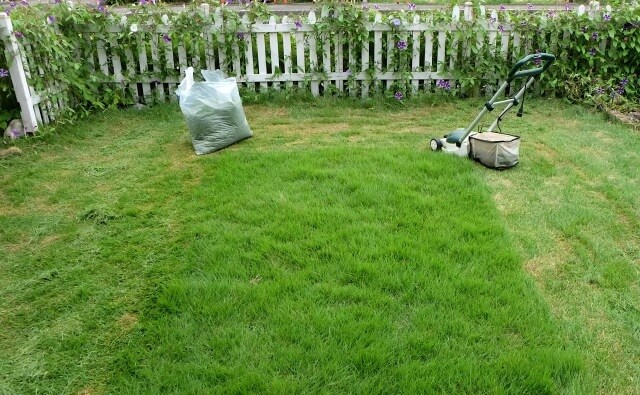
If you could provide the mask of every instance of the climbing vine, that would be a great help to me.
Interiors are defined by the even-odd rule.
[[[311,38],[316,39],[320,52],[324,45],[342,46],[345,54],[346,92],[356,92],[366,83],[371,94],[382,94],[401,100],[419,91],[451,95],[474,95],[492,92],[514,63],[527,53],[546,52],[557,54],[558,61],[540,80],[536,88],[538,94],[559,95],[573,101],[622,106],[637,106],[639,95],[638,78],[640,59],[640,14],[638,6],[622,6],[614,11],[604,7],[590,18],[573,10],[508,12],[501,9],[497,17],[479,16],[480,9],[475,9],[476,18],[452,21],[450,9],[418,13],[412,3],[401,10],[382,14],[374,7],[329,0],[317,4],[317,20],[310,21],[308,15],[291,15],[287,19],[293,33],[303,33],[304,41],[293,40],[290,58],[271,67],[276,77],[283,72],[283,62],[287,60],[318,80],[325,94],[340,94],[329,82],[321,52],[316,64],[298,65],[295,56],[297,45],[306,45]],[[55,0],[52,4],[31,6],[26,1],[11,4],[4,9],[12,17],[15,38],[21,43],[24,54],[35,66],[28,77],[35,90],[52,92],[66,86],[75,111],[85,112],[93,108],[130,105],[135,101],[138,81],[161,84],[165,81],[178,82],[186,66],[198,68],[214,67],[226,70],[245,70],[250,60],[244,54],[249,49],[256,53],[255,41],[250,39],[252,23],[267,23],[273,16],[263,2],[247,3],[241,14],[217,2],[209,4],[208,12],[198,3],[178,12],[146,0],[118,12],[98,2],[88,5],[72,5]],[[433,24],[432,39],[437,42],[439,28],[445,31],[451,48],[440,65],[433,58],[428,65],[413,67],[414,55],[425,57],[425,49],[414,42],[410,26],[415,22]],[[5,109],[5,102],[14,100],[8,73],[8,64],[13,54],[0,58],[0,99]],[[104,45],[110,55],[109,65],[116,56],[122,64],[120,74],[102,72],[104,59],[96,57],[97,45]],[[440,79],[417,87],[412,82],[413,72],[435,72],[436,68]],[[149,60],[149,66],[143,71],[127,62],[143,52]],[[517,38],[521,44],[506,52],[502,51],[502,40]],[[386,26],[382,41],[374,45],[375,34],[370,26]],[[380,80],[380,75],[393,75],[391,82]],[[364,59],[359,55],[366,48],[369,58]],[[359,56],[348,56],[349,48]],[[208,52],[212,47],[221,57]],[[309,77],[300,86],[311,83]]]

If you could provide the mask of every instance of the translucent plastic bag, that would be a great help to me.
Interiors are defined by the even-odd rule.
[[[225,78],[222,72],[218,71],[201,70],[205,82],[195,82],[193,76],[193,68],[189,67],[186,71],[186,76],[181,82],[176,92],[179,97],[179,103],[187,124],[194,148],[197,154],[207,154],[221,149],[252,136],[243,108],[235,78]]]

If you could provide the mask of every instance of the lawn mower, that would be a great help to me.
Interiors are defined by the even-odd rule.
[[[461,156],[468,156],[491,168],[506,168],[511,167],[518,163],[519,151],[519,137],[502,133],[499,124],[505,114],[514,106],[520,104],[517,116],[522,118],[525,92],[533,83],[536,77],[545,71],[555,60],[555,56],[547,53],[538,53],[526,56],[516,63],[510,71],[506,80],[494,95],[484,106],[472,123],[466,128],[459,128],[441,138],[433,138],[430,143],[432,151],[440,151]],[[506,106],[486,131],[474,132],[474,129],[485,115],[501,105]],[[505,92],[513,81],[522,78],[526,79],[522,87],[513,97],[503,100],[497,101]],[[537,67],[525,70],[520,69],[530,63],[534,63]],[[493,132],[496,126],[501,133]]]

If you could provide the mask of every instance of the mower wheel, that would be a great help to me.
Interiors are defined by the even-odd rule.
[[[432,139],[430,142],[430,146],[433,151],[437,151],[441,149],[442,147],[442,142],[437,139]]]

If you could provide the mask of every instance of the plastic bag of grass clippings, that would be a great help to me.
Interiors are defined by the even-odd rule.
[[[189,67],[186,71],[186,76],[181,82],[176,92],[179,97],[180,106],[185,118],[196,154],[205,154],[217,151],[237,142],[252,136],[243,108],[235,78],[225,78],[222,72],[218,71],[201,70],[205,82],[195,82],[193,76],[193,68]]]

